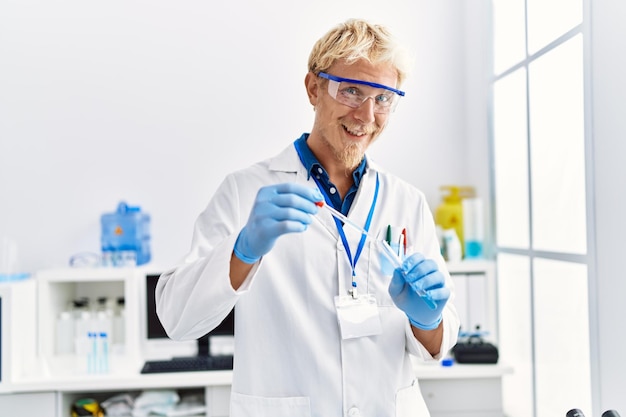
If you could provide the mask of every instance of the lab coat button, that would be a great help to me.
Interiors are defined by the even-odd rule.
[[[353,407],[348,410],[348,417],[360,417],[361,415],[360,411],[357,407]]]

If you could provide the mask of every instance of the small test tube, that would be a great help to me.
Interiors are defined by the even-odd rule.
[[[383,240],[375,240],[377,246],[381,249],[381,253],[392,263],[395,268],[401,268],[402,262],[400,258],[387,242]],[[423,299],[432,310],[436,309],[437,305],[430,295],[426,291],[419,287],[414,283],[410,283],[411,288]]]
[[[395,253],[391,247],[386,241],[375,238],[364,229],[350,220],[343,214],[322,201],[314,203],[318,206],[326,208],[333,216],[341,220],[345,223],[351,226],[375,242],[381,253],[392,263],[395,268],[401,268],[402,264],[402,261],[396,252]],[[410,285],[415,292],[425,301],[430,308],[434,310],[438,306],[428,293],[421,288],[417,287],[414,283],[410,283]]]

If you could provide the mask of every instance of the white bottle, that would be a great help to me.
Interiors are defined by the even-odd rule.
[[[459,239],[454,228],[444,229],[443,232],[444,249],[445,253],[445,259],[449,262],[460,262],[462,259],[462,253],[461,244]]]
[[[101,333],[106,333],[107,335],[111,334],[112,330],[112,318],[108,315],[106,311],[97,311],[95,317],[94,326],[93,324],[92,330],[99,335]]]
[[[74,347],[74,322],[71,311],[64,311],[59,314],[56,325],[56,354],[59,355],[73,354],[75,350]]]
[[[117,300],[118,307],[115,315],[113,318],[111,344],[116,346],[117,349],[122,349],[125,342],[125,301],[124,297],[119,297]]]
[[[88,363],[93,349],[90,337],[92,326],[91,316],[90,311],[82,310],[77,312],[77,316],[75,320],[74,332],[75,348],[76,355],[83,359],[79,359],[79,363]],[[82,371],[91,371],[90,366],[88,366]]]
[[[88,340],[87,363],[87,373],[96,373],[97,371],[98,355],[97,336],[96,332],[90,331],[88,333]]]
[[[463,220],[463,230],[465,249],[465,258],[470,259],[478,259],[484,257],[484,230],[483,207],[482,200],[479,198],[466,198],[462,200]]]
[[[108,332],[99,332],[97,340],[97,351],[96,355],[97,365],[97,373],[107,373],[109,370],[109,349]]]

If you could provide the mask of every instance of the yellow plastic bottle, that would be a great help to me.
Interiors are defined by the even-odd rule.
[[[442,203],[436,208],[435,215],[435,223],[444,230],[449,229],[454,229],[460,241],[462,250],[464,249],[463,228],[463,217],[462,198],[474,197],[474,188],[467,186],[446,185],[439,188],[444,193],[442,196]]]

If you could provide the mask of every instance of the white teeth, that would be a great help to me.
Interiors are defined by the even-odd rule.
[[[344,129],[349,133],[355,136],[363,136],[367,133],[363,132],[359,132],[353,131],[348,128],[344,126]]]

